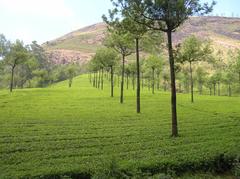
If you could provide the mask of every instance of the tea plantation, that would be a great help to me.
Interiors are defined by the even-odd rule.
[[[191,171],[225,172],[231,170],[236,159],[240,154],[240,97],[233,97],[196,96],[195,103],[191,105],[189,94],[178,94],[179,138],[170,138],[171,131],[170,102],[170,93],[158,91],[154,95],[146,88],[142,91],[141,114],[135,114],[135,92],[131,89],[125,91],[125,99],[124,104],[119,104],[119,88],[115,86],[115,98],[110,98],[110,88],[108,83],[105,79],[104,90],[93,88],[89,82],[87,75],[83,75],[74,79],[72,88],[68,88],[68,82],[65,81],[44,89],[28,89],[16,90],[11,94],[7,91],[0,91],[0,178],[29,178],[33,177],[46,178],[76,177],[88,178],[105,172],[109,176],[114,173],[121,178],[131,177],[135,174],[144,175],[155,175],[161,173],[167,173],[178,175]]]

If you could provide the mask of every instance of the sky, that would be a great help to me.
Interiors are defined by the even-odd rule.
[[[27,44],[31,43],[34,39],[40,44],[45,42],[59,37],[74,30],[96,23],[101,22],[102,20],[101,16],[108,13],[108,9],[112,7],[110,0],[0,0],[0,33],[4,34],[6,38],[12,41],[16,39],[22,40]],[[232,15],[240,17],[240,0],[216,0],[217,4],[214,8],[213,15],[229,16],[231,17]],[[203,2],[210,1],[211,3],[211,0],[202,0]]]

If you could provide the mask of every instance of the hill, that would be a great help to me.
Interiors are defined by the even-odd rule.
[[[57,39],[47,42],[43,44],[44,48],[46,49],[51,60],[52,60],[56,63],[67,63],[72,61],[76,61],[80,63],[84,63],[91,58],[91,56],[95,53],[96,49],[100,47],[105,36],[106,32],[106,24],[102,23],[98,23],[75,31],[65,35]],[[201,38],[208,38],[212,40],[214,44],[215,50],[222,50],[225,54],[230,49],[240,48],[240,18],[212,17],[208,16],[206,17],[192,17],[181,26],[176,32],[173,37],[174,43],[179,43],[185,38],[192,34],[194,34]]]

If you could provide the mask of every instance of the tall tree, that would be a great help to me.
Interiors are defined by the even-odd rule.
[[[164,32],[167,34],[168,44],[169,62],[170,66],[171,86],[171,90],[172,98],[171,96],[172,112],[172,136],[174,137],[178,136],[177,118],[176,99],[176,90],[174,64],[174,60],[172,42],[172,32],[176,31],[177,28],[186,20],[191,16],[195,14],[206,14],[210,12],[215,2],[210,6],[206,3],[202,5],[199,0],[157,0],[153,1],[149,0],[112,0],[115,6],[115,10],[121,12],[131,18],[138,23],[146,26],[149,28]]]
[[[24,47],[23,43],[18,40],[13,44],[11,45],[10,50],[7,54],[5,58],[5,63],[10,66],[11,70],[10,90],[11,93],[13,89],[14,72],[16,67],[20,64],[24,63],[29,57],[29,53],[25,47]]]
[[[109,31],[109,33],[106,38],[104,43],[105,45],[106,46],[112,48],[117,52],[121,54],[122,58],[121,77],[121,82],[120,99],[120,103],[123,103],[124,99],[124,83],[125,65],[125,58],[133,53],[133,39],[132,35],[123,28],[121,27],[123,26],[117,26],[119,27],[111,28],[110,26]]]
[[[147,31],[148,30],[146,26],[139,24],[134,21],[130,18],[126,16],[125,17],[121,22],[122,23],[119,23],[119,19],[117,16],[113,21],[113,16],[115,13],[115,17],[117,14],[115,10],[111,11],[110,10],[110,15],[112,18],[111,22],[107,20],[106,16],[103,16],[103,18],[108,24],[116,27],[117,26],[123,26],[120,28],[123,28],[132,35],[135,40],[136,58],[136,71],[137,79],[136,104],[136,109],[137,113],[140,113],[140,57],[139,50],[140,52],[139,46],[139,42],[144,35]],[[124,14],[121,15],[124,17]]]
[[[194,89],[193,70],[193,64],[197,62],[204,61],[211,59],[213,50],[212,49],[210,43],[207,41],[203,41],[194,36],[191,36],[184,40],[184,42],[180,45],[178,47],[177,54],[176,56],[178,61],[182,63],[189,63],[190,82],[191,96],[191,101],[193,104],[194,100]]]

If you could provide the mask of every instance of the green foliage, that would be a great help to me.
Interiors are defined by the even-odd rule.
[[[14,67],[15,67],[20,64],[24,63],[29,57],[28,51],[27,50],[24,46],[23,43],[18,40],[13,44],[11,45],[9,53],[7,53],[5,59],[4,58],[5,63],[13,68]]]
[[[190,63],[202,61],[210,61],[212,58],[213,48],[212,50],[211,45],[209,41],[203,41],[194,36],[191,36],[186,39],[185,39],[183,43],[178,46],[177,54],[176,59],[178,62],[183,63],[187,62]]]
[[[1,59],[1,58],[5,57],[5,56],[8,52],[10,48],[10,40],[9,42],[3,34],[0,34],[0,61]]]
[[[146,67],[151,70],[153,69],[159,71],[159,72],[162,71],[163,63],[163,58],[160,56],[151,55],[146,59],[145,63]]]
[[[127,56],[133,53],[134,49],[134,39],[132,35],[124,29],[120,28],[116,28],[114,29],[110,29],[107,35],[107,37],[104,42],[104,45],[108,47],[112,48],[122,55]]]

